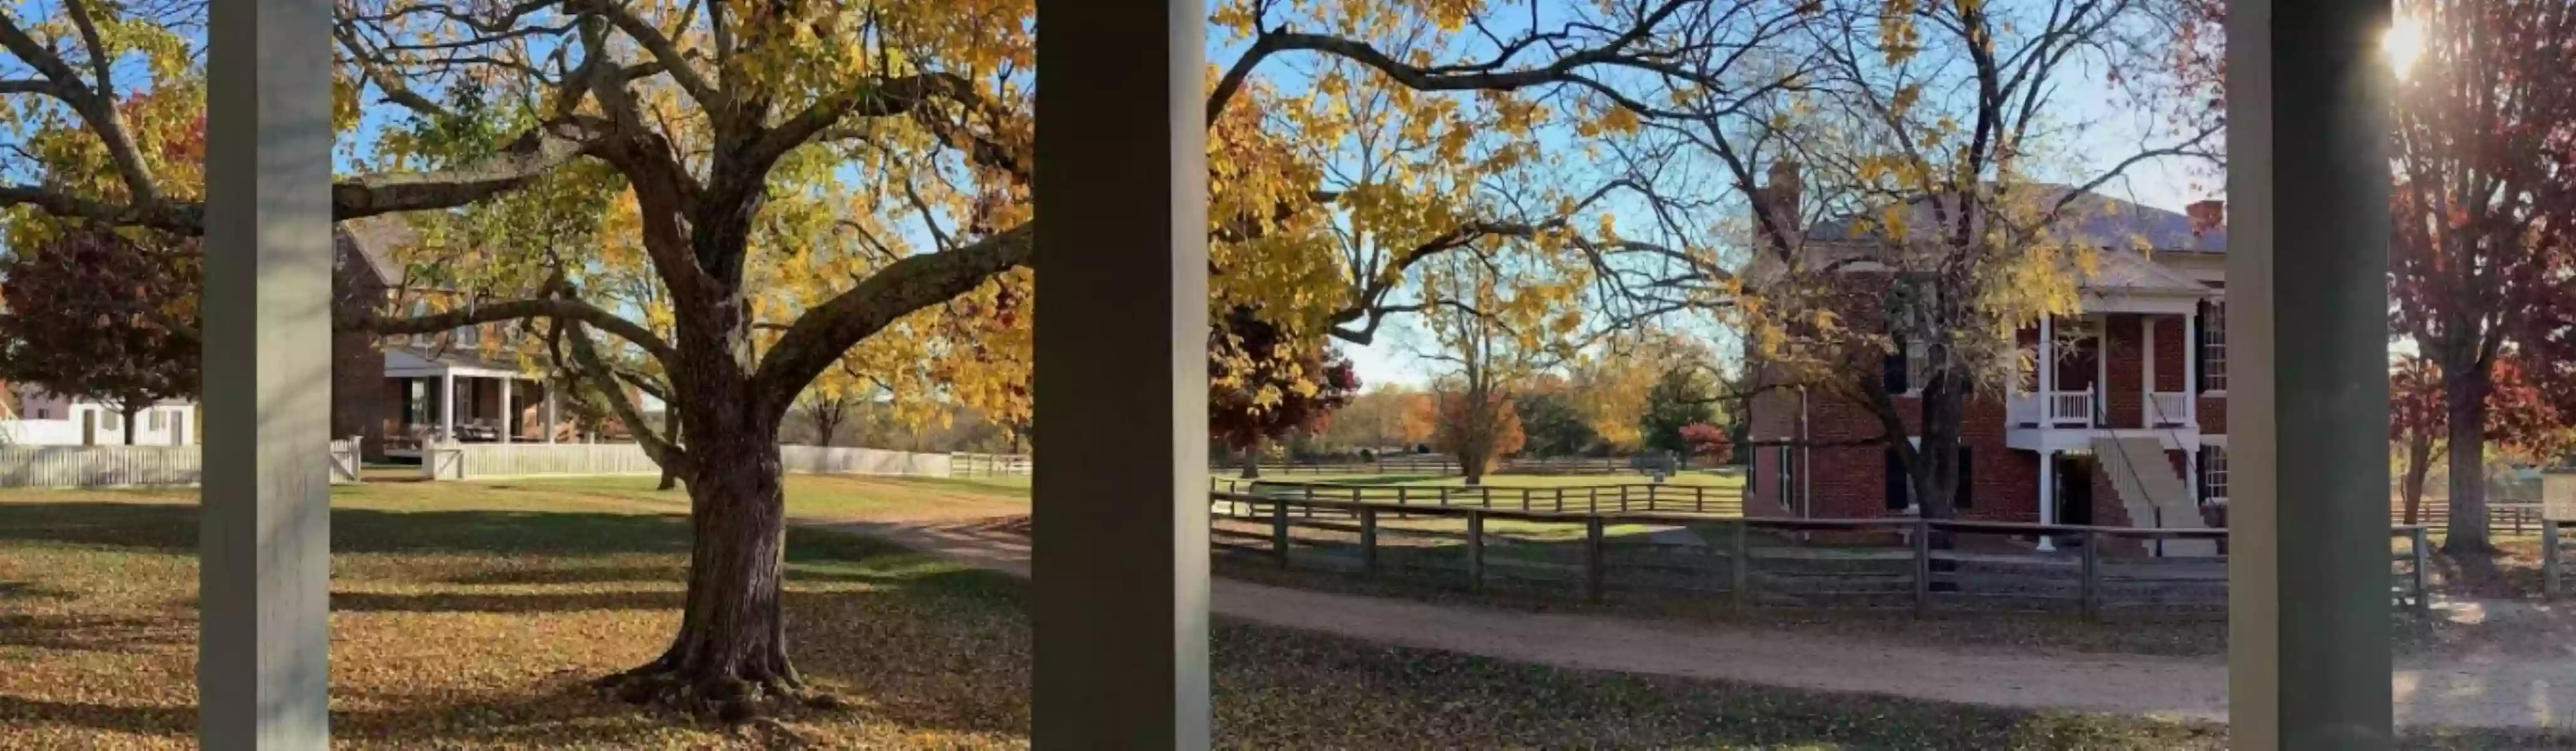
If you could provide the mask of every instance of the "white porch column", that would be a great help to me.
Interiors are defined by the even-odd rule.
[[[455,410],[457,398],[456,389],[457,379],[452,371],[441,373],[441,391],[439,409],[440,430],[439,443],[455,442]]]
[[[500,397],[499,443],[506,445],[512,443],[517,421],[517,409],[515,401],[516,378],[504,378],[499,381],[501,389]]]
[[[556,435],[557,419],[555,388],[550,383],[544,393],[542,410],[544,443],[553,444],[557,442]]]
[[[326,455],[329,439],[332,248],[330,3],[320,0],[245,0],[213,3],[208,24],[207,138],[202,350],[205,422],[219,429],[205,445],[199,536],[198,745],[214,749],[316,749],[327,748],[329,496]]]
[[[2185,423],[2197,428],[2197,405],[2199,397],[2198,362],[2200,343],[2193,334],[2198,331],[2197,312],[2185,312],[2183,320],[2183,347],[2184,359],[2183,370]]]
[[[2055,388],[2053,315],[2043,316],[2040,322],[2038,369],[2039,384],[2037,389],[2041,404],[2039,424],[2043,429],[2050,426],[2049,408],[2051,395]]]
[[[2157,426],[2159,416],[2154,405],[2155,381],[2155,316],[2141,313],[2139,317],[2142,342],[2141,428],[2153,428]]]
[[[1050,435],[1048,471],[1036,474],[1032,570],[1032,740],[1038,748],[1206,749],[1210,746],[1206,390],[1207,262],[1205,131],[1204,0],[1104,3],[1097,0],[1040,0],[1036,170],[1040,294],[1035,319],[1038,422],[1072,427]]]
[[[2038,470],[2039,524],[2051,525],[2056,523],[2057,495],[2055,485],[2054,461],[2058,452],[2052,450],[2042,450]],[[2050,535],[2044,533],[2039,536],[2036,549],[2041,552],[2051,552],[2055,549]]]

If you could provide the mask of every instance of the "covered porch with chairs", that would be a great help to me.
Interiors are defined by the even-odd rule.
[[[557,402],[543,375],[505,358],[460,349],[392,348],[385,352],[384,384],[400,408],[385,420],[385,456],[392,458],[418,459],[423,446],[446,442],[487,443],[554,443],[574,440],[573,426],[559,415]]]

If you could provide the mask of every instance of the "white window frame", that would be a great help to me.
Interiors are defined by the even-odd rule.
[[[2225,301],[2221,300],[2209,302],[2209,313],[2201,322],[2201,381],[2200,385],[2202,393],[2223,396],[2227,392],[2226,323]]]
[[[113,431],[122,431],[122,415],[117,411],[102,408],[98,410],[102,415],[101,422],[102,430]]]
[[[2225,504],[2227,500],[2228,469],[2226,447],[2222,445],[2204,444],[2200,449],[2204,458],[2202,480],[2205,490],[2207,503]]]

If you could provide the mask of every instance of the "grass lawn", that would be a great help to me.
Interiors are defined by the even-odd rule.
[[[789,537],[789,637],[806,676],[850,701],[850,709],[789,717],[782,730],[729,731],[646,714],[590,693],[586,680],[654,656],[676,626],[687,548],[685,519],[643,479],[531,483],[385,483],[334,490],[332,707],[334,736],[349,748],[504,747],[685,748],[787,746],[793,739],[824,747],[1017,747],[1026,745],[1028,631],[1023,583],[853,537],[799,529]],[[1679,746],[1726,748],[2223,748],[2223,729],[2145,720],[2029,713],[1533,667],[1222,622],[1213,639],[1218,743],[1237,748],[1322,747]],[[46,492],[0,498],[0,748],[183,748],[192,746],[196,511],[189,493]],[[1012,489],[942,482],[792,478],[790,501],[811,514],[926,514],[950,503],[1009,504]],[[2531,744],[2472,737],[2437,741],[2470,748]]]

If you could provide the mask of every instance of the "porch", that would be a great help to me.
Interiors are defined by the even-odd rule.
[[[384,418],[384,455],[390,458],[419,459],[424,445],[448,442],[509,444],[518,442],[545,443],[569,442],[573,437],[572,426],[560,419],[555,398],[541,374],[529,372],[515,363],[469,351],[399,348],[386,351],[384,385],[400,408]]]

